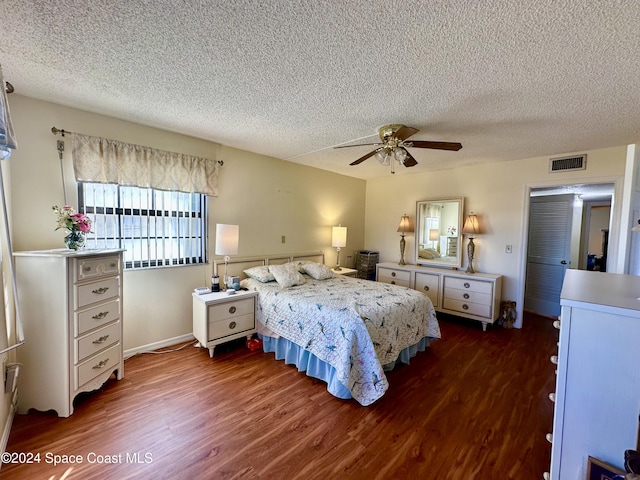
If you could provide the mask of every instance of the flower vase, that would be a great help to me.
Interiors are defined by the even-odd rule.
[[[67,248],[76,251],[85,245],[85,234],[78,230],[72,230],[65,236],[64,241]]]

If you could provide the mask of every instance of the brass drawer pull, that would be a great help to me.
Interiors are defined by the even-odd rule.
[[[462,307],[464,310],[468,310],[469,308],[470,307],[466,304],[463,304]]]
[[[93,290],[92,289],[92,293],[101,295],[102,294],[106,293],[109,289],[109,287],[100,287],[100,288]]]
[[[109,337],[109,335],[104,335],[97,339],[92,342],[94,344],[101,344],[105,342]]]
[[[235,306],[231,306],[229,309],[229,313],[232,314],[236,313],[237,310]]]
[[[465,282],[463,286],[466,288],[470,288],[471,285],[467,282]]]
[[[390,284],[394,284],[395,286],[396,283],[393,279],[390,283]]]
[[[466,294],[463,294],[463,298],[465,299],[469,299],[470,297],[470,295],[468,293],[464,293]]]
[[[394,272],[392,272],[391,275],[392,277],[396,277],[396,273]]]
[[[83,269],[83,271],[87,272],[91,270],[91,267],[87,266],[86,265]]]
[[[92,316],[93,319],[95,320],[99,320],[105,318],[109,313],[109,311],[104,311]]]
[[[94,369],[101,369],[105,367],[108,363],[109,359],[108,358],[106,359],[101,361],[97,364],[92,367]]]
[[[430,290],[429,286],[424,286],[424,291],[429,291]]]
[[[233,321],[229,323],[229,329],[235,329],[237,325],[235,321]]]

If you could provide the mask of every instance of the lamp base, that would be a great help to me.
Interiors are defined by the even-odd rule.
[[[399,265],[406,265],[404,258],[404,255],[406,243],[404,236],[404,232],[401,236],[400,245],[400,260]]]
[[[475,249],[475,245],[472,238],[470,236],[469,241],[467,246],[468,260],[468,264],[467,268],[464,272],[471,274],[475,273],[472,263],[473,263],[474,253]]]

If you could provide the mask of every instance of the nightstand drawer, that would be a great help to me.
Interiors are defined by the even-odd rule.
[[[120,340],[120,331],[121,327],[120,322],[116,322],[91,334],[76,340],[77,344],[76,353],[76,363],[80,362],[91,355],[100,351],[107,347],[112,345]]]
[[[399,285],[407,287],[410,287],[410,279],[411,273],[408,271],[398,270],[383,268],[378,268],[378,276],[377,280],[380,282]]]
[[[492,295],[493,283],[485,281],[462,278],[445,277],[444,280],[445,296],[446,294],[446,290],[450,288],[488,294],[488,295]]]
[[[474,315],[491,319],[491,305],[485,305],[464,301],[457,300],[449,298],[444,298],[443,304],[443,308],[449,310],[457,311],[461,313]]]
[[[120,311],[120,299],[116,299],[109,302],[90,309],[79,312],[76,315],[76,322],[74,336],[78,336],[93,329],[114,321],[119,317]]]
[[[254,298],[246,298],[244,299],[239,299],[235,301],[231,301],[208,306],[208,317],[218,320],[227,319],[235,319],[235,317],[239,317],[248,314],[254,315]]]
[[[109,255],[111,256],[91,257],[78,259],[76,263],[76,280],[84,280],[111,275],[118,275],[120,272],[120,264],[119,255]]]
[[[252,310],[250,313],[220,320],[213,321],[209,321],[209,336],[208,340],[210,341],[222,338],[245,331],[255,329],[255,318]]]
[[[119,277],[117,276],[104,279],[104,280],[87,284],[81,285],[75,287],[75,308],[78,308],[98,302],[107,300],[111,298],[119,296]]]

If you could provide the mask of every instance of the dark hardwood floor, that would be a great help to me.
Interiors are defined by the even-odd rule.
[[[325,385],[260,351],[252,352],[239,343],[219,350],[211,360],[206,350],[189,347],[162,355],[143,354],[125,361],[125,379],[109,381],[98,391],[78,397],[74,415],[64,420],[49,411],[15,416],[7,451],[40,454],[40,464],[3,464],[0,474],[1,479],[231,479],[496,479],[540,479],[549,466],[550,446],[544,436],[551,429],[553,406],[547,395],[554,389],[555,371],[548,358],[556,351],[557,333],[549,319],[527,314],[521,331],[494,327],[483,333],[478,323],[440,316],[442,339],[404,365],[389,373],[390,390],[370,407],[332,397]],[[52,464],[53,455],[80,456],[81,463]]]

